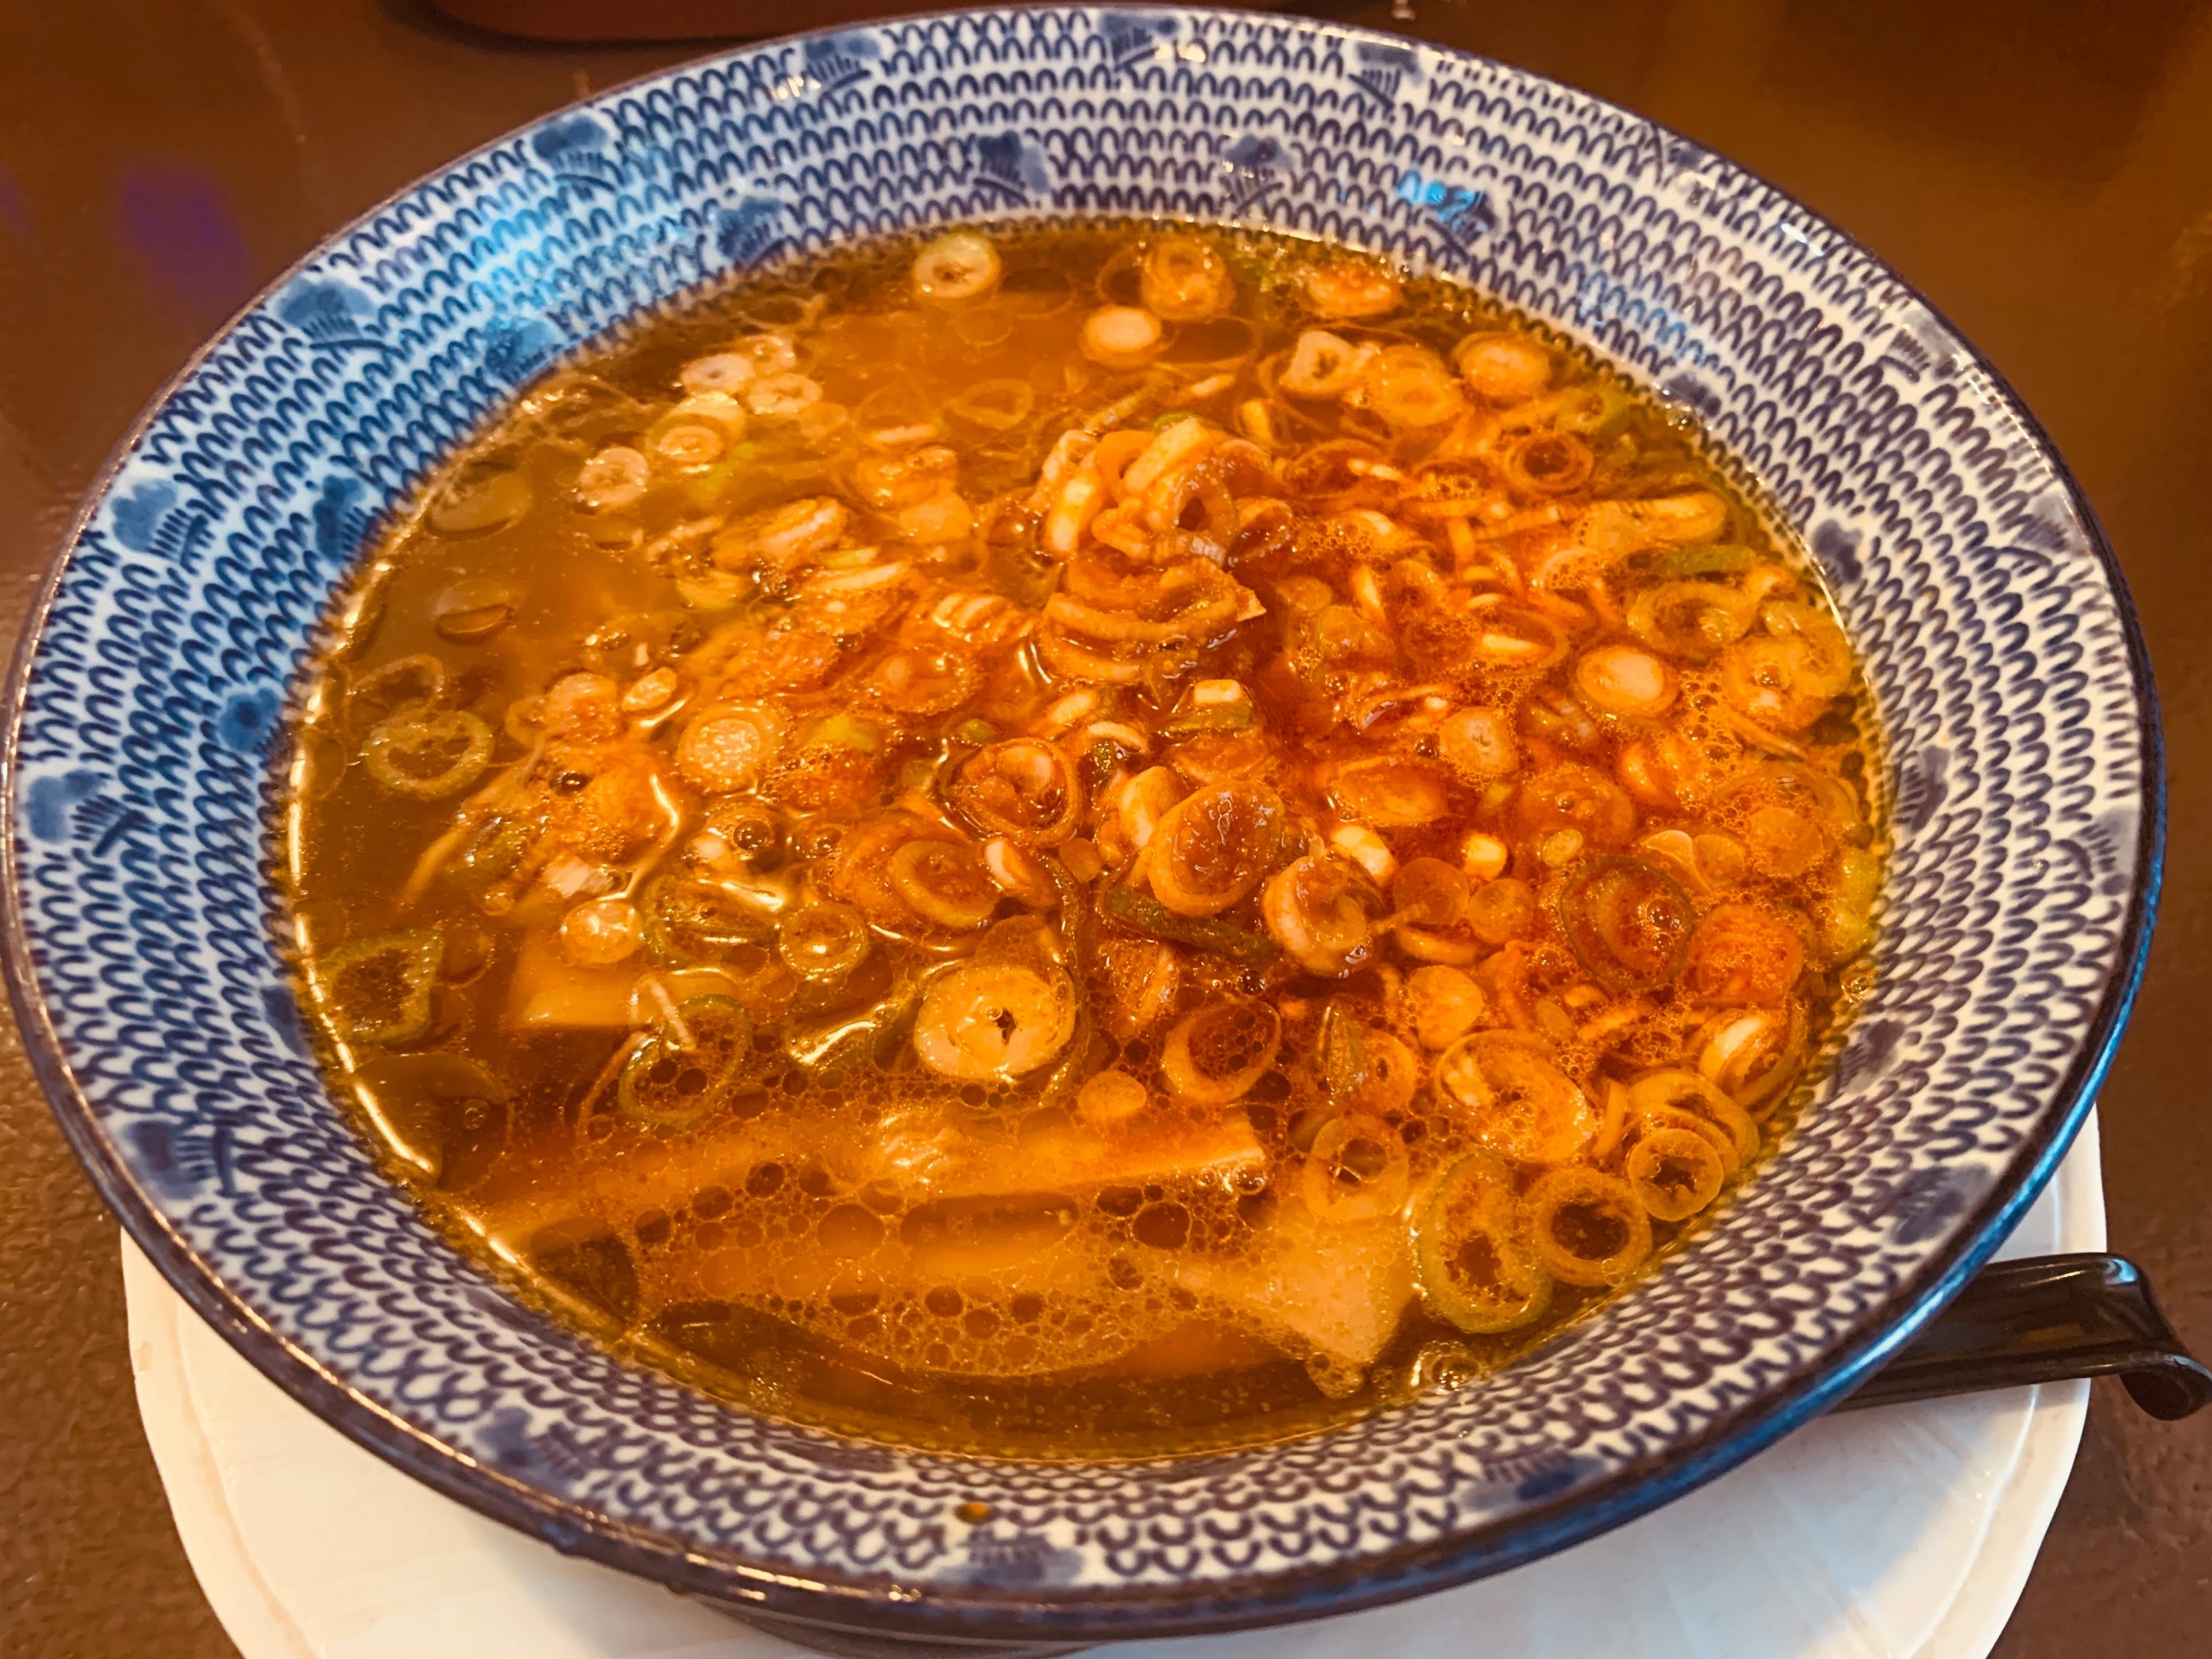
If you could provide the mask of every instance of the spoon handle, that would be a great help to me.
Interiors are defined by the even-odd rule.
[[[2145,1275],[2133,1262],[2107,1255],[2080,1253],[1992,1263],[1899,1354],[1840,1406],[1845,1409],[2071,1378],[2117,1375],[2140,1408],[2162,1420],[2183,1419],[2212,1402],[2212,1371],[2187,1352],[2157,1304]]]

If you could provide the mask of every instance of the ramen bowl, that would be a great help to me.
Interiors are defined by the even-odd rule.
[[[2118,570],[2063,467],[1999,378],[1924,302],[1851,239],[1744,171],[1645,119],[1517,70],[1379,35],[1298,20],[1173,10],[1040,8],[943,15],[803,37],[702,61],[583,102],[453,165],[333,238],[236,320],[159,399],[118,454],[58,563],[19,661],[8,765],[8,964],[18,1017],[64,1129],[130,1231],[187,1299],[263,1370],[338,1427],[445,1493],[571,1551],[839,1640],[1055,1644],[1285,1622],[1400,1599],[1513,1566],[1634,1517],[1735,1465],[1848,1394],[1967,1281],[2056,1167],[2107,1061],[2142,967],[2160,861],[2159,753],[2147,668]],[[1128,215],[1268,227],[1357,246],[1465,281],[1611,361],[1700,423],[1717,456],[1810,551],[1858,646],[1886,739],[1890,855],[1872,994],[1764,1174],[1649,1279],[1497,1375],[1284,1445],[1139,1463],[1026,1462],[868,1445],[742,1409],[633,1366],[508,1296],[432,1230],[334,1105],[296,1003],[272,862],[291,695],[357,554],[426,472],[549,366],[763,264],[875,234],[957,222]]]

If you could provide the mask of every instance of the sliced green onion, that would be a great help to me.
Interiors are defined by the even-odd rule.
[[[689,397],[657,420],[645,432],[640,448],[658,465],[681,472],[702,475],[728,456],[736,442],[743,424],[744,410],[726,394],[706,393]]]
[[[1366,1080],[1369,1070],[1364,1030],[1360,1021],[1333,1001],[1324,1008],[1320,1021],[1315,1058],[1315,1068],[1331,1103],[1341,1109],[1351,1102]]]
[[[398,710],[372,728],[364,742],[361,756],[376,784],[392,792],[427,800],[446,798],[467,789],[481,777],[490,760],[494,742],[491,728],[480,717],[463,710],[435,711],[419,705]]]
[[[393,1046],[416,1040],[429,1030],[432,1016],[432,995],[443,957],[443,937],[433,930],[410,930],[359,941],[334,951],[321,962],[316,975],[326,1014],[337,1037],[345,1041]]]
[[[1755,601],[1725,584],[1681,579],[1643,589],[1630,604],[1625,620],[1631,632],[1649,645],[1692,662],[1707,662],[1748,631],[1757,615]]]
[[[1648,1215],[1626,1181],[1582,1164],[1548,1171],[1523,1197],[1521,1211],[1533,1251],[1556,1280],[1591,1288],[1609,1288],[1623,1283],[1649,1255],[1653,1243]]]
[[[686,607],[696,611],[713,612],[734,608],[755,586],[751,577],[741,574],[715,571],[701,575],[678,577],[676,583],[679,597]]]
[[[1738,544],[1675,549],[1657,563],[1657,574],[1672,579],[1713,575],[1731,575],[1746,570],[1758,562],[1758,556],[1750,549]]]
[[[493,818],[481,827],[449,868],[454,874],[464,882],[487,886],[512,873],[531,847],[531,832],[524,823],[513,820]]]
[[[777,933],[777,949],[784,962],[796,972],[810,979],[823,980],[841,978],[860,964],[870,949],[871,937],[865,916],[854,906],[836,900],[822,900],[804,905],[783,918]]]
[[[498,529],[524,515],[531,504],[532,492],[528,479],[512,469],[479,467],[467,470],[442,493],[430,509],[428,518],[433,531],[446,536],[470,535]]]
[[[693,505],[702,510],[710,508],[718,501],[734,478],[742,470],[759,460],[765,452],[760,445],[748,442],[734,444],[720,460],[687,485],[687,493]]]
[[[1256,713],[1250,702],[1241,700],[1198,709],[1169,716],[1158,728],[1166,736],[1176,738],[1210,734],[1230,734],[1248,731],[1255,724]]]
[[[890,1065],[906,1047],[923,992],[924,980],[906,964],[894,964],[893,988],[872,1005],[842,1009],[811,1019],[789,1021],[784,1029],[783,1049],[787,1058],[815,1075],[839,1072],[868,1065]]]
[[[623,1068],[617,1092],[617,1109],[624,1117],[663,1135],[696,1127],[728,1103],[742,1082],[753,1047],[753,1020],[745,1007],[730,997],[709,995],[690,998],[676,1007],[660,1026],[640,1043]]]
[[[887,867],[889,883],[908,906],[925,918],[943,926],[963,931],[980,927],[990,919],[1001,893],[980,852],[970,845],[918,837],[897,849]]]
[[[476,645],[497,633],[512,620],[519,596],[512,585],[495,578],[478,577],[461,580],[442,592],[433,603],[435,630],[445,639],[461,645]]]
[[[947,401],[944,412],[956,419],[995,432],[1010,431],[1027,419],[1035,406],[1036,393],[1028,380],[1005,378],[980,382]]]
[[[1557,429],[1595,440],[1610,439],[1624,427],[1635,406],[1628,396],[1618,388],[1605,384],[1593,384],[1574,389],[1561,400],[1553,423]]]
[[[1302,1170],[1302,1190],[1309,1210],[1319,1219],[1335,1224],[1367,1221],[1395,1213],[1405,1202],[1410,1181],[1409,1156],[1397,1131],[1381,1118],[1363,1112],[1349,1112],[1326,1122],[1317,1134]]]
[[[1569,879],[1558,899],[1560,925],[1578,958],[1590,973],[1616,992],[1655,990],[1672,982],[1686,963],[1697,919],[1694,908],[1679,884],[1655,863],[1628,856],[1600,856],[1586,861]]]
[[[1178,1022],[1169,1033],[1161,1050],[1160,1068],[1175,1098],[1187,1105],[1221,1106],[1242,1097],[1268,1073],[1281,1045],[1281,1020],[1274,1007],[1255,998],[1214,998]]]
[[[1522,1329],[1542,1317],[1551,1300],[1554,1281],[1536,1256],[1516,1235],[1515,1196],[1510,1175],[1500,1160],[1476,1152],[1455,1162],[1439,1179],[1414,1217],[1414,1237],[1416,1270],[1425,1300],[1433,1313],[1463,1331],[1480,1335]]]
[[[1120,747],[1109,739],[1102,738],[1093,742],[1085,751],[1084,758],[1084,780],[1090,792],[1094,796],[1102,790],[1120,764],[1122,752]]]
[[[822,717],[807,728],[799,746],[803,748],[836,748],[863,754],[874,754],[881,749],[883,739],[880,728],[847,713],[840,712]]]
[[[1280,953],[1273,939],[1212,918],[1185,917],[1169,910],[1154,897],[1132,887],[1123,886],[1109,889],[1102,904],[1106,912],[1136,930],[1229,957],[1249,965],[1264,964]]]
[[[646,947],[656,960],[674,965],[721,960],[742,945],[765,944],[776,937],[779,909],[772,894],[763,894],[758,903],[728,887],[664,876],[655,880],[645,890],[641,905]]]

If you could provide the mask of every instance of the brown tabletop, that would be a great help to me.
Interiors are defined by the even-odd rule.
[[[1326,10],[1518,62],[1649,114],[1777,181],[1884,256],[1986,352],[2052,433],[2104,522],[2142,611],[2164,700],[2173,800],[2165,909],[2147,985],[2101,1103],[2112,1241],[2148,1270],[2183,1335],[2212,1354],[2212,1114],[2189,1090],[2212,1038],[2202,995],[2212,978],[2212,0],[1416,0]],[[705,49],[699,45],[527,44],[452,24],[410,0],[16,0],[0,8],[0,644],[10,639],[73,507],[131,417],[210,331],[316,239],[418,175],[575,96]],[[190,1659],[232,1652],[191,1579],[136,1416],[113,1224],[76,1169],[48,1119],[11,1025],[0,1029],[0,1653]],[[2212,1423],[2155,1424],[2100,1383],[2081,1460],[2000,1654],[2006,1657],[2205,1651],[2212,1632]],[[815,16],[819,9],[721,0],[562,1],[542,17],[727,16],[733,37]],[[509,17],[532,15],[527,0],[452,0]]]

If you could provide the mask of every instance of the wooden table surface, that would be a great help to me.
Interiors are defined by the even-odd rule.
[[[1316,13],[1411,32],[1518,63],[1643,111],[1778,182],[1886,258],[1986,352],[2051,432],[2105,524],[2142,610],[2164,702],[2171,772],[2171,855],[2163,920],[2145,992],[2101,1103],[2113,1245],[2146,1268],[2183,1336],[2212,1354],[2212,1115],[2198,1099],[2212,976],[2212,0],[1412,0],[1414,11],[1322,3]],[[9,641],[79,496],[132,416],[212,330],[317,239],[408,181],[579,94],[705,50],[702,42],[590,47],[518,41],[449,22],[419,0],[17,0],[0,9],[0,645]],[[52,1128],[12,1027],[0,1020],[0,1650],[16,1659],[194,1659],[232,1652],[189,1575],[140,1432],[132,1394],[113,1225]],[[2005,1659],[2206,1651],[2212,1638],[2212,1422],[2154,1424],[2101,1383],[2079,1465],[2000,1654]],[[813,15],[730,0],[627,0],[589,10],[646,30],[657,16],[723,16],[732,39]]]

